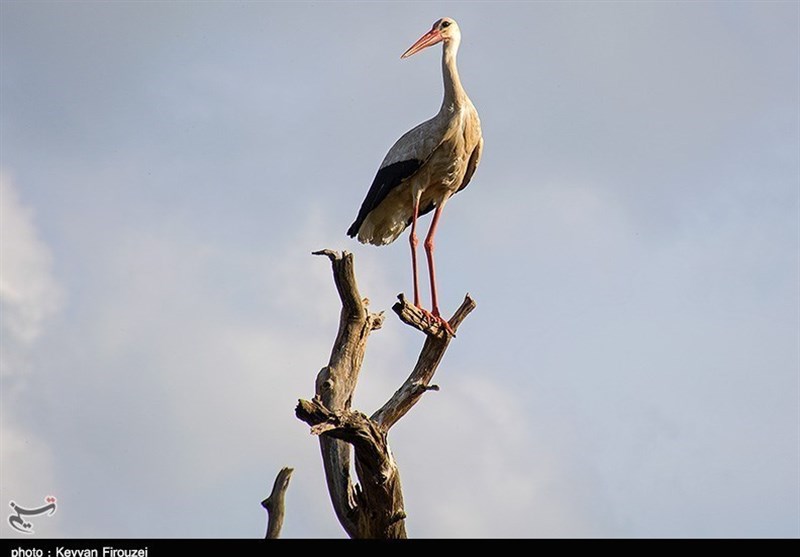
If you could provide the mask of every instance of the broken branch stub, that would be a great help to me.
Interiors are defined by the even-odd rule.
[[[293,468],[284,467],[277,475],[271,492],[269,496],[261,502],[262,507],[265,508],[268,514],[268,524],[265,539],[274,539],[278,538],[284,521],[285,509],[285,495],[293,472]]]

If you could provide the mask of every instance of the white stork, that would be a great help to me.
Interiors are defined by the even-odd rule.
[[[459,27],[453,19],[443,18],[435,22],[430,30],[412,45],[400,58],[406,58],[432,45],[443,43],[442,67],[444,86],[444,97],[440,110],[434,117],[410,130],[395,143],[382,162],[355,221],[346,232],[351,237],[357,237],[362,244],[385,245],[391,243],[410,225],[414,298],[414,305],[441,324],[452,334],[452,329],[440,314],[437,296],[434,261],[434,236],[443,208],[450,197],[468,185],[479,163],[483,142],[478,114],[460,82],[456,62],[456,56],[461,37]],[[432,310],[430,314],[420,306],[416,251],[418,243],[416,232],[417,217],[436,209],[424,245],[427,257],[432,297]]]

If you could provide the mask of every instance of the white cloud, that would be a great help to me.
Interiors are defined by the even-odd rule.
[[[2,314],[0,333],[2,337],[0,355],[0,380],[2,384],[2,421],[0,425],[0,485],[4,500],[0,502],[4,507],[11,499],[23,506],[39,506],[46,495],[57,495],[50,448],[38,435],[23,424],[22,417],[31,413],[26,404],[30,388],[29,376],[26,371],[30,370],[32,353],[50,318],[57,312],[64,296],[52,273],[50,250],[39,237],[34,222],[33,211],[23,205],[7,172],[0,170],[0,302]],[[39,535],[58,535],[58,520],[47,517],[34,523],[34,531]],[[3,520],[3,532],[16,535]]]
[[[21,203],[15,187],[6,171],[0,171],[0,302],[3,316],[2,321],[3,350],[0,359],[0,373],[7,375],[17,373],[23,366],[21,351],[28,350],[40,335],[46,322],[59,308],[63,298],[61,290],[53,276],[50,250],[40,239],[35,227],[33,212]]]

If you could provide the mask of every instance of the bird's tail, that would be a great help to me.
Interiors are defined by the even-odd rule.
[[[364,244],[369,244],[379,246],[390,244],[400,236],[407,226],[407,222],[399,220],[388,222],[376,222],[375,219],[368,218],[357,228],[353,224],[348,231],[348,236],[352,237],[356,237],[358,241]]]

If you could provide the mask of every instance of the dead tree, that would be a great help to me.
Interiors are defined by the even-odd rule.
[[[311,401],[300,400],[296,409],[297,417],[311,426],[311,434],[318,435],[328,488],[337,518],[350,538],[405,538],[405,512],[399,473],[387,441],[388,432],[416,403],[427,390],[438,390],[431,380],[452,338],[440,324],[427,319],[422,312],[399,295],[399,300],[392,308],[402,321],[424,333],[425,340],[415,366],[406,380],[384,405],[370,416],[350,408],[361,367],[369,334],[383,326],[383,313],[371,313],[357,288],[352,254],[323,250],[313,254],[327,256],[331,261],[335,283],[342,305],[339,327],[328,365],[321,369],[316,379],[315,395]],[[454,332],[475,307],[475,303],[468,295],[448,323]],[[354,483],[350,473],[352,453],[358,484]]]

